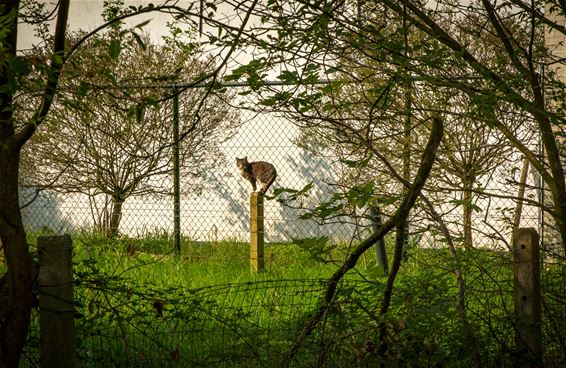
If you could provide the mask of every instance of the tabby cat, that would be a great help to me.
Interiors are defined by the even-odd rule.
[[[276,168],[270,163],[262,161],[248,162],[247,157],[243,158],[236,158],[236,163],[241,175],[251,183],[254,193],[257,189],[256,183],[259,181],[262,185],[262,187],[259,192],[263,196],[275,180],[277,176]]]

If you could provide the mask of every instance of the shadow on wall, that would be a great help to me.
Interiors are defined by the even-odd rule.
[[[274,200],[266,200],[264,213],[266,238],[266,242],[284,242],[299,238],[328,236],[336,240],[349,239],[352,233],[352,226],[344,223],[319,224],[312,220],[303,220],[298,217],[306,212],[305,208],[312,208],[330,197],[334,190],[328,183],[334,183],[336,171],[328,161],[323,158],[315,156],[300,148],[290,154],[286,154],[274,163],[277,167],[278,177],[268,194],[277,188],[286,188],[298,190],[312,182],[314,185],[305,198],[299,203],[284,205]],[[251,189],[249,183],[242,178],[237,178],[239,183],[233,186],[221,186],[218,193],[224,203],[223,222],[227,224],[235,234],[241,234],[246,240],[249,232],[249,196]]]
[[[241,186],[232,187],[219,186],[219,195],[223,201],[223,212],[224,214],[222,220],[231,230],[228,232],[232,233],[232,237],[239,241],[246,241],[249,233],[249,196],[250,192],[247,191],[247,186]],[[241,234],[241,236],[235,235],[237,234]]]
[[[70,222],[63,218],[59,209],[61,201],[55,194],[44,191],[40,191],[35,188],[20,188],[20,202],[22,218],[26,231],[48,231],[57,234],[72,231],[74,227]]]
[[[338,218],[328,223],[320,224],[313,220],[302,220],[299,216],[330,198],[335,191],[332,184],[335,183],[338,170],[332,163],[322,157],[313,155],[307,151],[301,150],[298,156],[285,156],[286,165],[297,177],[296,181],[301,185],[292,189],[301,189],[306,185],[312,182],[313,186],[304,200],[290,206],[278,205],[277,214],[271,224],[277,235],[288,239],[327,236],[336,241],[349,239],[353,231],[352,226]],[[303,208],[293,208],[297,206]]]

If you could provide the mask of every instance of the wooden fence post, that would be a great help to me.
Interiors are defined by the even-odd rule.
[[[55,367],[68,368],[77,366],[75,336],[75,326],[72,271],[72,242],[69,235],[61,236],[38,237],[38,243],[40,264],[38,277],[39,297],[40,329],[40,344],[41,366],[47,368]]]
[[[515,367],[539,367],[542,363],[542,351],[541,340],[542,336],[541,325],[541,293],[539,236],[534,228],[520,228],[515,230],[513,245],[514,277],[514,293],[516,332],[515,340],[517,352]]]
[[[250,195],[250,263],[253,270],[257,272],[263,271],[264,267],[264,215],[263,196],[253,191]]]

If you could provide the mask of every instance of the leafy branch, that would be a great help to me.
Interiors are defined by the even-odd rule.
[[[322,302],[313,316],[307,323],[296,339],[288,354],[288,363],[295,356],[305,338],[309,336],[318,324],[331,309],[336,295],[338,284],[349,270],[355,267],[359,258],[372,246],[395,228],[402,228],[429,175],[433,165],[437,149],[442,138],[444,126],[440,117],[434,116],[431,132],[416,176],[412,184],[408,189],[402,202],[396,211],[389,220],[379,227],[377,231],[357,246],[340,267],[327,282],[325,294]],[[390,298],[396,276],[400,266],[402,243],[397,242],[395,248],[395,255],[392,268],[387,281],[386,293]],[[381,313],[386,313],[389,307],[387,296],[382,304]]]

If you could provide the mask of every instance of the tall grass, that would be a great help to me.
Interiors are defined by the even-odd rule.
[[[270,279],[303,279],[326,278],[333,272],[333,268],[315,260],[306,252],[293,243],[269,244],[265,246],[265,271],[257,273],[251,271],[249,257],[249,244],[233,241],[205,242],[193,242],[187,239],[182,240],[181,253],[177,254],[173,249],[171,240],[166,237],[136,239],[127,237],[112,239],[107,239],[89,235],[83,235],[74,239],[74,261],[79,266],[85,262],[95,261],[98,269],[105,273],[165,287],[181,287],[190,289],[213,285],[255,281]]]
[[[255,273],[250,268],[248,244],[239,241],[199,242],[183,239],[181,253],[175,254],[169,235],[162,233],[142,238],[119,237],[110,239],[91,234],[73,236],[75,271],[77,282],[77,313],[84,315],[79,321],[82,361],[94,366],[120,366],[124,365],[151,366],[175,365],[178,358],[190,366],[265,366],[284,361],[285,353],[317,304],[325,289],[324,279],[330,276],[347,253],[350,245],[342,244],[325,253],[324,263],[298,244],[268,244],[265,249],[265,272]],[[478,250],[460,251],[460,265],[466,281],[467,314],[477,345],[462,338],[462,325],[456,307],[458,293],[454,272],[455,262],[447,249],[423,249],[414,247],[407,251],[396,282],[390,312],[384,317],[389,327],[389,366],[433,366],[462,367],[472,364],[490,367],[509,366],[512,359],[514,336],[512,260],[509,254]],[[367,252],[350,274],[336,301],[336,306],[306,344],[300,360],[291,365],[298,367],[311,364],[322,354],[324,359],[342,359],[350,364],[365,362],[370,366],[383,358],[372,355],[379,318],[377,314],[386,278],[377,271],[373,252]],[[544,335],[547,356],[562,364],[564,357],[561,342],[565,341],[566,306],[554,300],[562,300],[566,276],[566,268],[543,269],[546,281]],[[35,243],[35,236],[30,236],[30,243]]]

